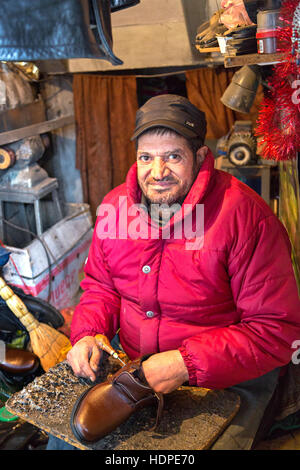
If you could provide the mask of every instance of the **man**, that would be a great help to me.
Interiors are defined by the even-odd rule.
[[[289,363],[292,353],[291,344],[300,337],[299,299],[290,256],[290,245],[286,231],[267,205],[255,192],[229,174],[214,169],[214,158],[204,143],[206,128],[205,115],[184,98],[174,95],[162,95],[151,99],[137,112],[135,135],[138,162],[129,170],[125,183],[110,192],[100,207],[82,284],[84,292],[74,314],[71,330],[72,349],[67,356],[75,374],[95,380],[101,355],[94,337],[100,333],[112,340],[119,329],[120,343],[130,359],[152,353],[143,363],[144,374],[149,384],[156,392],[169,393],[184,383],[205,388],[220,389],[249,383],[254,392],[249,404],[248,390],[241,408],[240,421],[249,431],[238,445],[236,434],[232,441],[224,439],[222,446],[250,448],[264,412],[276,387],[280,367]],[[111,221],[104,212],[114,208],[114,223],[105,236],[105,223]],[[131,233],[139,206],[140,237]],[[252,409],[252,421],[242,413],[245,406]],[[239,434],[239,421],[233,433]],[[204,222],[197,227],[197,216]]]

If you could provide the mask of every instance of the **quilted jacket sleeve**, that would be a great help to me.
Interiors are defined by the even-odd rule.
[[[300,338],[300,303],[290,255],[290,243],[286,232],[276,216],[270,215],[259,222],[256,228],[244,242],[231,252],[228,264],[228,272],[231,282],[231,286],[240,322],[229,326],[214,329],[184,341],[180,350],[190,375],[190,384],[213,389],[225,388],[262,375],[289,362],[293,352],[292,343]]]
[[[88,335],[93,336],[97,334],[105,334],[110,340],[114,337],[119,325],[120,297],[114,288],[109,271],[108,267],[105,261],[101,247],[101,241],[97,236],[97,221],[96,223],[93,238],[89,252],[88,258],[84,269],[85,277],[81,284],[81,286],[84,292],[81,296],[79,305],[75,309],[72,320],[70,340],[73,345],[81,338]]]

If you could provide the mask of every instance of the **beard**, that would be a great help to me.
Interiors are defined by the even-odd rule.
[[[162,204],[170,206],[174,204],[182,204],[189,190],[189,187],[181,187],[178,191],[174,191],[176,187],[174,184],[173,190],[147,190],[146,192],[142,189],[144,195],[149,205],[150,204],[157,204],[162,205]]]
[[[150,178],[143,184],[139,183],[144,196],[149,204],[164,204],[170,206],[174,204],[182,204],[197,176],[197,172],[193,172],[193,176],[192,180],[187,181],[183,182],[179,179],[173,177],[167,177],[160,181],[168,182],[172,183],[172,187],[169,189],[152,189],[152,185],[159,182],[158,180],[154,180]]]

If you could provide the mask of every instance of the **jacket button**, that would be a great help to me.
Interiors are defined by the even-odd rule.
[[[143,273],[147,274],[150,273],[151,269],[150,266],[146,265],[142,268]]]
[[[148,311],[147,310],[146,315],[148,318],[152,318],[154,316],[154,312],[152,311]]]

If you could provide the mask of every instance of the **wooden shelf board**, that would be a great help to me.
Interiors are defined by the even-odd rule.
[[[274,64],[280,61],[284,57],[284,53],[260,54],[257,53],[253,54],[248,54],[236,56],[230,56],[224,55],[224,64],[225,68],[236,67],[245,65],[262,64],[260,65]]]
[[[75,119],[73,115],[68,115],[46,121],[30,125],[20,128],[0,133],[0,146],[28,137],[52,131],[63,127],[75,123]]]

